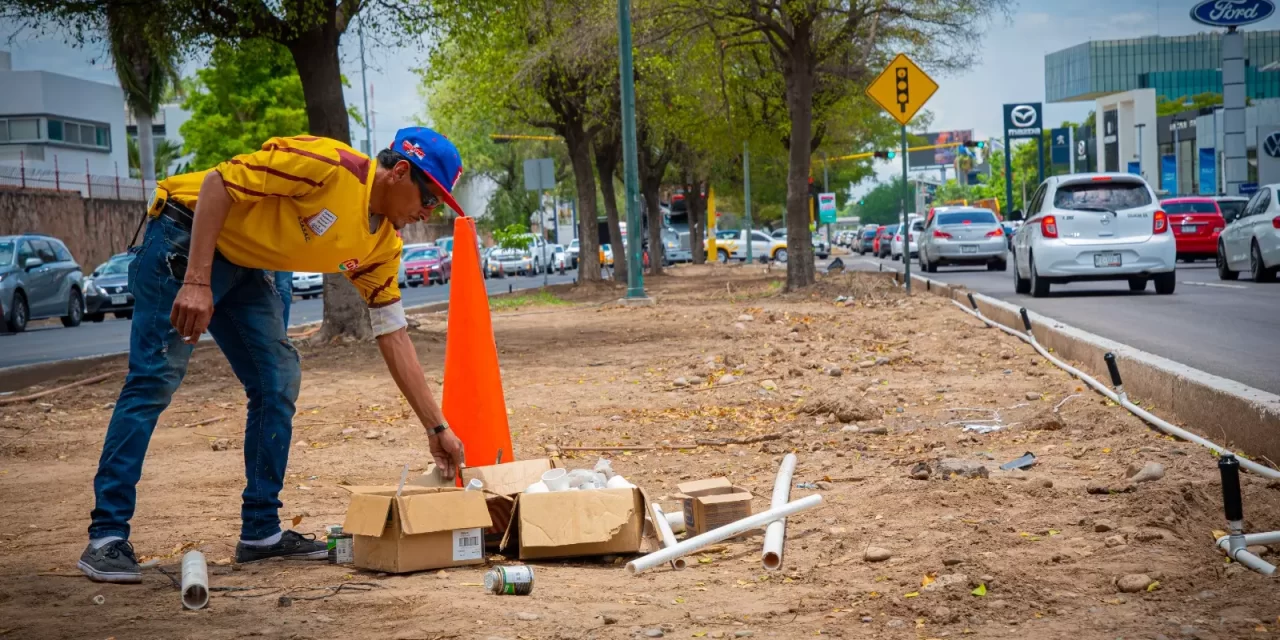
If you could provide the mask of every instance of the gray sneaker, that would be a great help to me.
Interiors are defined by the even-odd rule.
[[[114,540],[95,550],[91,543],[82,554],[77,566],[91,580],[100,582],[119,583],[140,583],[142,579],[141,571],[131,543],[126,540]]]

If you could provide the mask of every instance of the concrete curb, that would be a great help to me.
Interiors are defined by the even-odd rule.
[[[1115,353],[1126,390],[1134,402],[1168,419],[1175,419],[1189,429],[1216,443],[1242,451],[1247,455],[1265,457],[1273,467],[1280,458],[1280,396],[1220,377],[1073,327],[1029,310],[1033,333],[1040,344],[1064,359],[1078,363],[1083,371],[1108,384],[1109,379],[1103,357],[1108,352]],[[991,319],[1021,331],[1023,324],[1017,306],[976,292],[973,297],[982,313]],[[968,306],[968,291],[963,287],[912,275],[913,290],[948,297]],[[901,283],[901,272],[893,277]]]

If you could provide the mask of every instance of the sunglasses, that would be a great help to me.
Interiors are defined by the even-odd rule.
[[[437,207],[441,204],[441,200],[434,192],[430,181],[420,169],[411,166],[410,173],[411,178],[416,185],[419,191],[422,207],[425,209],[433,209]]]

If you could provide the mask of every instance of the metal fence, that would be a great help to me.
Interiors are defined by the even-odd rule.
[[[140,179],[117,175],[90,174],[87,169],[77,172],[59,168],[54,170],[34,168],[21,164],[17,166],[11,165],[0,165],[0,185],[28,189],[64,192],[79,192],[83,197],[91,198],[148,201],[154,189],[154,183],[146,184]]]

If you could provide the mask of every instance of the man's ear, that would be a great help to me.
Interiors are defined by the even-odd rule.
[[[398,182],[409,178],[410,164],[407,160],[400,160],[393,167],[392,172],[395,179]]]

